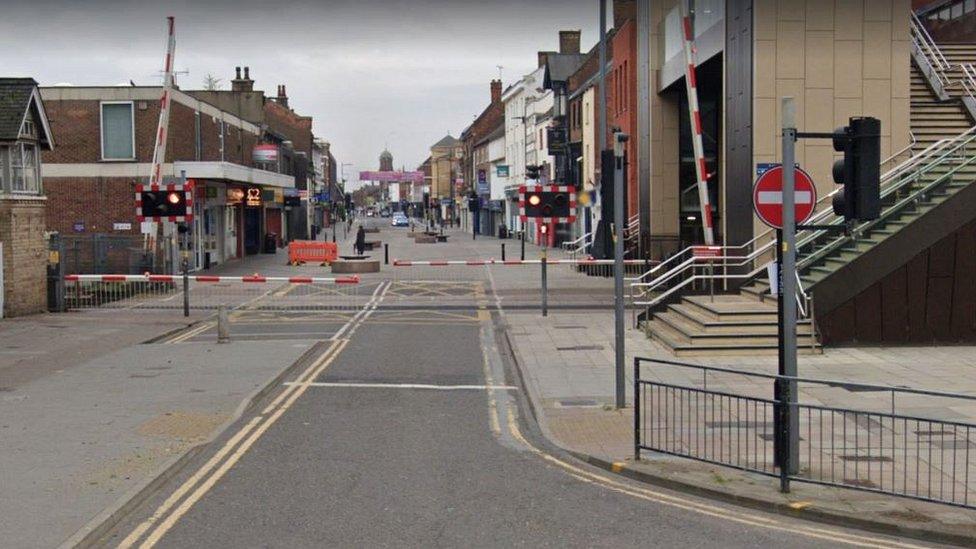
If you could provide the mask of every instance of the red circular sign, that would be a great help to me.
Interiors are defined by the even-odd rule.
[[[781,229],[783,224],[783,166],[776,166],[763,173],[757,180],[754,186],[753,195],[754,209],[757,215],[764,223],[773,228]],[[795,168],[795,221],[798,225],[808,220],[814,211],[817,201],[817,191],[812,179],[805,171]]]

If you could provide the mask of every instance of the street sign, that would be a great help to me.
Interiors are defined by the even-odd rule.
[[[757,216],[767,225],[776,229],[781,229],[783,224],[783,166],[777,166],[765,171],[756,181],[753,191],[754,210]],[[807,221],[813,213],[817,202],[817,195],[816,188],[811,177],[803,170],[796,168],[795,175],[795,217],[797,225]]]
[[[692,255],[697,260],[713,260],[722,256],[723,250],[721,246],[715,246],[700,245],[692,247]]]

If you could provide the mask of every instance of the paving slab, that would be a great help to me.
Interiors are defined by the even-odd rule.
[[[565,449],[590,462],[642,480],[765,509],[815,519],[950,542],[976,544],[976,511],[882,494],[793,482],[791,494],[780,494],[777,478],[643,450],[640,461],[634,459],[633,356],[676,360],[671,354],[636,330],[626,330],[626,409],[614,409],[612,313],[597,311],[581,314],[563,311],[551,312],[549,318],[523,311],[504,312],[505,332],[544,435]],[[804,356],[799,359],[800,375],[806,377],[953,392],[976,395],[976,347],[941,347],[937,348],[855,348],[827,349],[823,355]],[[889,412],[891,404],[890,393],[851,391],[843,387],[810,386],[801,390],[801,402]],[[976,406],[971,401],[935,402],[923,396],[904,396],[896,402],[898,412],[976,424]],[[769,381],[729,374],[710,374],[708,388],[771,399]],[[708,358],[678,361],[727,367],[749,372],[776,373],[776,357]],[[644,378],[693,387],[701,385],[701,373],[691,370],[652,365],[641,370]],[[581,360],[557,349],[565,344],[566,325],[583,327],[571,330],[576,344],[606,346],[602,362]]]
[[[0,536],[5,547],[53,547],[63,543],[106,510],[127,500],[136,489],[154,479],[179,457],[213,436],[240,413],[243,404],[308,350],[313,341],[259,342],[156,344],[130,346],[36,379],[0,393],[0,482],[5,496],[0,499]]]

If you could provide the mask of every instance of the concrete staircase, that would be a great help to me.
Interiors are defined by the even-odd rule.
[[[744,290],[739,294],[711,296],[686,296],[678,303],[669,305],[667,310],[654,315],[651,320],[644,324],[647,335],[678,356],[742,356],[775,355],[778,349],[777,328],[777,300],[768,294],[768,288],[758,284]],[[800,353],[808,354],[821,352],[811,321],[805,320],[798,323],[798,349]]]
[[[898,190],[883,198],[883,219],[868,225],[854,238],[825,234],[805,242],[800,249],[800,274],[802,289],[813,295],[818,311],[827,310],[856,295],[855,281],[863,286],[885,275],[884,270],[918,252],[913,247],[926,246],[925,241],[941,237],[934,233],[949,230],[948,223],[939,223],[942,216],[959,218],[976,198],[972,184],[976,179],[976,139],[970,137],[966,145],[947,158],[937,158],[919,175],[895,181]],[[733,295],[716,296],[713,301],[707,296],[688,296],[651,316],[644,324],[647,335],[679,356],[740,355],[775,355],[777,351],[776,324],[776,302],[765,283],[754,282]],[[950,100],[942,101],[931,89],[923,74],[913,65],[911,81],[911,128],[916,140],[912,154],[917,154],[940,140],[956,138],[973,127],[973,119],[950,88]],[[798,326],[798,349],[802,352],[821,352],[814,324],[807,319]],[[945,46],[945,55],[951,63],[976,62],[976,45]],[[939,185],[912,201],[907,199],[934,182]],[[839,219],[831,214],[825,223],[839,223]],[[960,199],[942,208],[964,189]],[[944,178],[950,171],[954,172],[950,181]],[[921,220],[916,227],[906,229]]]

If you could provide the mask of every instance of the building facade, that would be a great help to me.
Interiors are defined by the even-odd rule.
[[[31,78],[0,78],[0,318],[43,312],[48,308],[47,285],[48,242],[45,231],[47,201],[42,176],[42,152],[53,150],[55,144],[43,101],[36,82]]]

